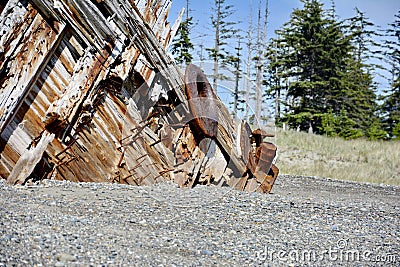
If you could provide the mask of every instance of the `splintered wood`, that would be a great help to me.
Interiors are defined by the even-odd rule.
[[[171,0],[104,0],[100,1],[80,0],[10,0],[0,2],[0,138],[0,176],[10,184],[22,184],[46,178],[63,180],[93,182],[113,182],[137,185],[149,185],[168,180],[182,187],[192,187],[198,184],[228,186],[241,190],[269,193],[278,174],[278,170],[273,163],[276,151],[276,146],[263,140],[268,134],[260,130],[252,131],[249,125],[242,121],[234,121],[227,109],[215,94],[202,70],[189,64],[184,75],[166,52],[178,28],[183,11],[172,26],[166,21]]]

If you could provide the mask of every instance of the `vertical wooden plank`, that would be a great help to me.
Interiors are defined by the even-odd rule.
[[[62,39],[64,31],[58,33],[45,22],[40,15],[37,15],[31,25],[20,44],[15,50],[13,63],[8,71],[8,75],[2,87],[1,91],[3,97],[0,104],[0,107],[3,111],[3,116],[0,117],[0,132],[2,132],[14,116],[34,83],[47,64],[53,53]]]

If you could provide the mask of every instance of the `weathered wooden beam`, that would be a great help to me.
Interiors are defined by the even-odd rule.
[[[77,120],[77,116],[80,114],[80,110],[90,91],[94,86],[96,80],[103,67],[107,67],[107,58],[102,57],[105,55],[98,55],[88,48],[84,55],[75,67],[73,76],[68,86],[65,90],[63,96],[51,105],[46,113],[45,124],[47,125],[47,129],[51,131],[60,130],[55,128],[63,128]]]
[[[34,8],[27,3],[19,0],[9,0],[3,11],[0,15],[0,29],[2,30],[2,34],[0,36],[0,73],[3,75],[8,72],[8,65],[10,59],[15,52],[15,50],[20,44],[25,32],[30,26],[36,16],[37,12]]]
[[[12,63],[2,81],[5,81],[0,90],[2,97],[0,101],[0,110],[2,110],[2,115],[0,118],[0,134],[5,128],[15,115],[17,110],[23,102],[29,91],[39,76],[46,66],[54,52],[60,43],[65,33],[65,25],[61,25],[57,24],[57,31],[52,27],[42,20],[41,16],[37,15],[33,21],[29,28],[20,40],[19,47],[16,47],[14,53],[9,56],[13,58],[14,65]]]

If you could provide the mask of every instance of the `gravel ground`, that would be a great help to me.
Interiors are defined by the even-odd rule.
[[[228,266],[258,265],[271,266],[400,266],[400,187],[365,184],[310,177],[280,175],[270,195],[246,193],[224,188],[198,186],[193,189],[180,189],[170,183],[164,183],[151,187],[136,187],[113,184],[77,183],[46,180],[37,186],[6,186],[4,180],[0,180],[0,266]]]

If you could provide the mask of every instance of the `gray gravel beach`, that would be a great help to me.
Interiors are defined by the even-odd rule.
[[[180,189],[170,182],[148,187],[137,187],[115,184],[77,183],[46,180],[36,186],[6,186],[4,180],[0,180],[0,266],[244,266],[400,266],[400,187],[366,184],[310,177],[280,175],[270,195],[247,193],[225,188],[198,186],[192,189]]]

